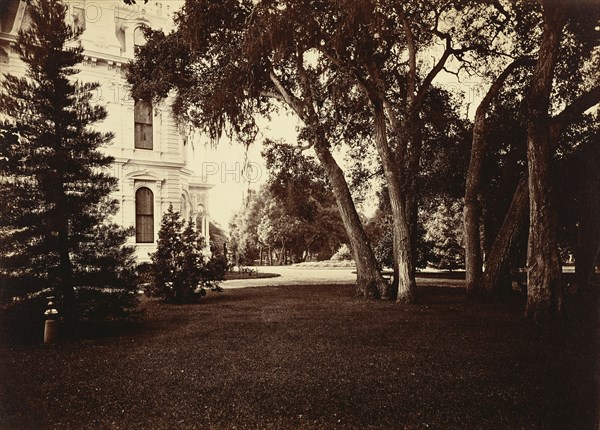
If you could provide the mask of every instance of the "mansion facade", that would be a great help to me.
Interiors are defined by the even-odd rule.
[[[149,261],[149,253],[155,252],[158,232],[162,216],[171,204],[187,219],[193,219],[209,246],[209,216],[208,193],[211,185],[195,175],[191,167],[194,151],[188,135],[180,128],[170,112],[168,101],[155,106],[131,99],[125,75],[126,66],[134,57],[135,46],[145,43],[141,30],[143,26],[167,30],[172,24],[172,17],[179,2],[166,0],[128,6],[121,0],[63,0],[67,6],[69,23],[83,29],[80,41],[84,49],[84,62],[78,66],[81,71],[75,78],[83,82],[98,82],[100,85],[91,103],[104,106],[108,114],[104,121],[95,125],[97,130],[115,134],[112,143],[103,150],[115,159],[111,172],[118,180],[118,188],[113,195],[120,203],[119,211],[113,220],[124,227],[134,226],[137,234],[129,240],[136,249],[138,261]],[[0,5],[0,73],[24,77],[25,67],[14,50],[18,29],[27,27],[29,18],[27,2],[23,0],[1,0]]]

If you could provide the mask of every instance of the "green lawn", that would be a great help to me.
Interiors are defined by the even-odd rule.
[[[421,291],[422,305],[404,306],[386,302],[366,302],[354,299],[352,286],[290,286],[231,290],[210,294],[198,305],[176,306],[145,299],[146,319],[139,324],[108,335],[46,347],[41,345],[1,346],[1,386],[0,429],[212,429],[227,428],[272,429],[302,428],[479,429],[593,429],[597,396],[594,391],[595,335],[590,309],[573,313],[567,323],[544,330],[522,320],[522,298],[500,305],[464,303],[462,289],[430,288]]]

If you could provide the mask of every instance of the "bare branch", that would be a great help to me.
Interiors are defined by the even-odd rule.
[[[444,71],[449,74],[451,74],[457,77],[459,83],[461,83],[459,73],[460,69],[459,67],[459,71],[453,71],[449,70],[445,65],[442,69]]]
[[[315,143],[308,143],[304,145],[299,146],[281,142],[274,142],[276,146],[281,147],[285,147],[297,150],[299,150],[303,152],[313,147]]]
[[[275,99],[284,103],[287,103],[284,97],[278,92],[265,90],[260,92],[260,95],[266,98],[271,98]]]
[[[406,36],[406,41],[408,50],[409,58],[408,62],[409,66],[408,74],[407,93],[409,102],[412,103],[415,96],[417,75],[416,54],[416,50],[414,36],[411,28],[408,19],[397,3],[396,6],[396,10],[401,20]]]
[[[295,111],[302,120],[305,120],[304,103],[290,92],[286,89],[274,72],[275,71],[270,71],[270,78],[279,93],[284,101]]]

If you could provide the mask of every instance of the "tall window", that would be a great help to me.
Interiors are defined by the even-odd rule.
[[[142,27],[138,27],[134,29],[133,37],[134,39],[134,46],[141,46],[145,44],[146,43],[146,39],[143,32],[143,28]]]
[[[149,189],[144,187],[138,189],[135,196],[136,210],[136,243],[150,243],[154,242],[154,213],[153,209],[154,205],[153,192]]]
[[[148,103],[141,101],[135,101],[134,110],[135,132],[135,148],[153,150],[153,125],[152,106]]]

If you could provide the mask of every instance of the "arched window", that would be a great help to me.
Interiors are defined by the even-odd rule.
[[[144,31],[142,27],[138,27],[134,29],[133,38],[134,36],[134,46],[141,46],[145,44],[146,43],[146,39],[144,35]]]
[[[136,243],[150,243],[154,242],[154,200],[152,191],[148,188],[143,187],[138,189],[135,196],[136,210]]]

